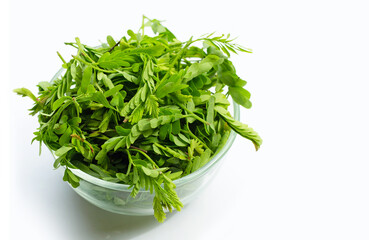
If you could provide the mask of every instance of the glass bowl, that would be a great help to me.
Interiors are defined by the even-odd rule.
[[[154,194],[150,194],[150,192],[143,189],[141,189],[134,199],[130,196],[131,190],[128,185],[124,184],[109,182],[92,176],[80,170],[69,168],[74,174],[80,178],[80,186],[72,189],[83,198],[94,205],[102,209],[119,214],[142,216],[154,214],[153,205],[153,200]],[[214,155],[208,163],[196,171],[184,177],[173,181],[176,186],[176,191],[183,205],[188,204],[214,177],[219,167],[226,157],[227,152],[229,151],[236,137],[236,133],[232,129],[227,141],[223,147]],[[240,120],[240,108],[238,104],[233,101],[229,108],[233,107],[233,116],[236,120]],[[61,70],[53,77],[52,81],[59,77],[64,72]],[[232,109],[229,109],[231,113]]]

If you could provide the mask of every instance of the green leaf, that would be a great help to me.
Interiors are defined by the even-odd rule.
[[[164,140],[171,130],[171,124],[165,124],[160,128],[159,133],[159,138],[162,140]]]
[[[129,56],[127,56],[127,54],[119,50],[117,50],[112,53],[108,52],[107,52],[102,55],[97,62],[100,67],[108,69],[112,69],[122,67],[129,67],[130,65],[129,60],[132,58]]]
[[[215,131],[214,124],[214,114],[215,98],[214,96],[211,96],[207,104],[207,110],[206,121],[211,125],[208,125],[206,126],[208,131],[210,131],[210,127],[213,131]]]
[[[68,127],[66,130],[59,139],[59,144],[63,146],[64,145],[69,143],[71,138],[72,131],[71,127]]]
[[[248,139],[252,141],[254,145],[256,150],[258,150],[262,144],[262,140],[256,131],[255,131],[247,125],[240,122],[236,120],[232,117],[231,116],[229,112],[223,108],[219,106],[216,106],[215,109],[221,116],[223,120],[227,122],[228,124],[232,129],[243,137]]]
[[[204,62],[206,63],[199,62],[201,63],[195,63],[190,66],[186,73],[185,77],[186,81],[188,81],[192,79],[201,74],[208,72],[213,66],[214,65],[210,62]]]
[[[110,47],[114,47],[116,43],[112,36],[108,35],[107,38],[107,43],[108,43]]]
[[[71,65],[71,73],[72,77],[76,82],[80,83],[82,79],[82,70],[81,66],[78,65],[78,67],[76,62],[73,62]]]
[[[162,223],[166,219],[166,215],[163,209],[161,202],[159,198],[155,196],[153,202],[154,215],[158,222]]]
[[[112,150],[123,138],[122,136],[118,136],[120,137],[116,137],[110,138],[106,141],[105,142],[102,146],[102,151],[104,150],[106,151],[101,153],[101,157],[103,157],[108,152]],[[98,157],[95,158],[98,159]]]
[[[151,129],[150,123],[150,119],[146,118],[145,119],[141,119],[137,124],[139,130],[141,131],[145,131]]]
[[[76,127],[80,126],[79,125],[82,121],[83,120],[79,117],[73,117],[72,119],[68,120],[68,124],[71,126]]]
[[[122,181],[126,181],[127,179],[127,175],[126,175],[122,173],[116,173],[116,177],[120,180]]]
[[[66,168],[64,172],[63,180],[69,182],[72,187],[75,188],[79,186],[79,178],[73,174],[73,172],[67,168]]]
[[[92,67],[91,66],[87,66],[84,70],[83,72],[82,79],[81,83],[80,88],[81,93],[86,93],[87,91],[88,86],[91,82],[92,71]]]
[[[153,143],[162,150],[163,150],[172,156],[178,158],[182,160],[187,160],[187,158],[185,154],[179,150],[176,151],[168,147],[165,147],[157,143]]]
[[[218,56],[214,55],[209,55],[204,58],[204,59],[197,63],[192,64],[188,69],[184,77],[186,80],[186,82],[202,74],[207,72],[213,68],[213,67],[222,63],[223,62],[223,58],[219,58]]]
[[[118,85],[116,86],[112,85],[115,87],[113,87],[107,91],[105,93],[104,91],[104,96],[107,98],[116,94],[123,88],[123,85]]]
[[[170,180],[175,180],[179,178],[180,178],[183,173],[183,171],[179,171],[177,172],[176,172],[168,174],[168,178],[172,179]]]
[[[186,84],[182,84],[183,74],[184,73],[183,71],[181,72],[171,76],[170,78],[162,82],[158,85],[156,89],[155,94],[158,98],[162,98],[166,96],[171,93],[176,92],[180,90],[188,87],[188,85]]]
[[[59,135],[62,135],[66,130],[68,126],[66,123],[62,123],[64,124],[55,124],[54,127],[54,132]]]
[[[95,171],[97,173],[103,178],[107,177],[111,177],[110,173],[109,175],[107,171],[100,167],[94,164],[90,164],[89,167],[90,165],[91,170]]]
[[[210,149],[206,149],[200,156],[200,162],[199,166],[200,168],[204,166],[205,164],[209,162],[211,154],[211,150]]]
[[[137,38],[136,34],[130,29],[126,31],[128,32],[127,33],[131,38],[136,40]]]
[[[146,175],[151,177],[154,178],[155,178],[159,176],[159,172],[156,170],[150,169],[146,167],[143,166],[141,167],[143,171]]]
[[[73,99],[69,96],[64,96],[60,98],[53,103],[52,110],[54,111],[58,109],[66,100],[70,100]]]
[[[154,95],[149,95],[146,100],[146,106],[145,104],[146,113],[153,117],[157,117],[159,113],[159,107],[158,98]]]
[[[12,90],[19,95],[23,96],[21,97],[26,97],[26,96],[30,98],[37,103],[38,101],[36,97],[35,97],[31,91],[26,88],[20,88]]]
[[[137,122],[141,119],[144,111],[144,107],[143,104],[147,97],[148,92],[149,92],[148,86],[149,85],[145,84],[140,88],[138,89],[136,93],[129,101],[124,107],[121,112],[120,111],[121,116],[127,117],[132,123],[136,123]]]
[[[229,86],[236,86],[236,82],[237,83],[239,77],[234,73],[232,72],[223,72],[218,74],[220,81]]]
[[[103,81],[104,85],[111,90],[112,89],[115,87],[114,85],[107,75],[103,73],[99,73],[100,76],[102,81]]]
[[[71,170],[67,169],[66,170],[70,179],[74,182],[79,182],[79,178],[76,176],[74,174]]]
[[[91,100],[101,104],[105,107],[107,108],[114,109],[109,103],[103,93],[99,92],[97,92],[92,94]]]
[[[61,157],[59,156],[63,156],[64,155],[72,149],[74,148],[67,146],[63,146],[60,148],[56,151],[55,150],[55,155]]]
[[[120,126],[116,126],[115,128],[117,133],[121,136],[127,136],[131,133],[131,129],[126,129]]]
[[[115,94],[111,101],[110,102],[111,105],[114,106],[118,107],[118,111],[121,111],[124,106],[124,97],[122,93],[123,92],[125,96],[126,94],[123,89],[123,91],[121,91]]]
[[[184,134],[178,133],[178,137],[184,142],[188,144],[190,144],[190,141]]]
[[[109,127],[109,123],[110,123],[113,112],[114,111],[110,110],[104,113],[103,119],[100,124],[99,127],[100,132],[104,133],[108,128]]]
[[[120,148],[122,147],[126,147],[127,145],[127,137],[122,137],[119,142],[115,145],[114,150],[115,151],[116,151]]]
[[[136,83],[134,84],[139,84],[139,78],[138,78],[135,76],[131,74],[126,71],[121,71],[117,70],[117,72],[121,73],[124,77],[126,79],[131,82]],[[138,66],[140,65],[136,65],[134,66]],[[132,67],[133,69],[133,66]]]
[[[142,48],[138,48],[131,50],[128,51],[130,55],[131,54],[145,54],[149,55],[153,57],[157,57],[161,56],[164,52],[165,51],[165,47],[162,45],[157,45],[155,46],[148,47]]]
[[[58,169],[61,165],[61,161],[65,159],[64,157],[58,157],[60,158],[56,158],[53,164],[54,169]]]
[[[49,90],[50,87],[51,89],[52,85],[50,82],[42,81],[40,82],[39,82],[37,86],[41,88],[45,91]]]
[[[171,140],[176,146],[181,147],[185,147],[189,144],[187,143],[184,141],[183,141],[178,137],[174,135],[170,135],[170,138]]]
[[[91,94],[96,92],[96,90],[94,86],[92,85],[88,85],[87,89],[86,94]]]
[[[241,87],[229,87],[229,93],[232,97],[233,100],[237,103],[248,109],[251,108],[252,104],[249,99],[250,97],[250,93],[245,89]]]

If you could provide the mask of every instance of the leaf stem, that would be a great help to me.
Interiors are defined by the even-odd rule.
[[[95,85],[101,93],[105,93],[104,92],[98,84],[99,83],[95,82]]]
[[[73,58],[83,63],[92,67],[93,68],[102,72],[110,73],[114,73],[117,71],[111,71],[103,69],[102,69],[98,67],[92,63],[88,62],[85,60],[77,56],[72,55]]]
[[[130,153],[128,149],[127,151],[126,151],[128,156],[129,162],[128,168],[126,174],[127,177],[131,169],[132,164],[134,167],[135,165],[134,164]]]
[[[169,66],[167,71],[163,78],[160,81],[156,86],[159,86],[161,82],[165,81],[165,79],[167,79],[169,77],[170,73],[176,62],[181,58],[183,53],[185,49],[187,49],[190,44],[192,43],[192,38],[194,37],[191,37],[187,42],[185,46],[182,48],[181,49],[177,54],[175,58]]]
[[[79,38],[77,36],[75,39],[78,46],[78,54],[82,54],[84,56],[89,60],[90,60],[90,62],[95,64],[96,62],[84,51],[83,46],[81,43]]]
[[[131,151],[135,151],[140,153],[153,164],[154,168],[155,170],[155,168],[159,168],[159,167],[146,153],[139,149],[132,148]]]
[[[199,121],[207,125],[210,125],[210,123],[203,119],[198,116],[190,110],[187,108],[182,104],[177,101],[178,100],[173,99],[179,107],[180,107],[184,110],[194,118]]]
[[[120,42],[123,37],[118,41],[117,41],[115,45],[108,50],[109,53],[116,47],[118,46]]]
[[[138,147],[131,145],[130,148],[133,149],[139,150],[145,153],[147,153],[147,151]]]
[[[64,64],[68,64],[66,62],[59,52],[57,50],[57,54]]]
[[[194,139],[198,140],[204,147],[208,149],[212,152],[213,152],[205,143],[194,134],[192,133],[188,127],[185,128],[188,130],[185,130],[181,129],[181,132],[188,134]]]

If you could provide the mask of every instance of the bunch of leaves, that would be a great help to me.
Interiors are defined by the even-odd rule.
[[[142,188],[155,194],[153,205],[155,216],[160,223],[165,219],[165,210],[180,210],[183,206],[176,193],[173,181],[192,173],[206,164],[225,143],[232,129],[240,135],[252,141],[257,151],[263,141],[253,129],[233,118],[227,109],[230,104],[227,98],[228,94],[239,104],[246,108],[251,108],[250,94],[244,87],[246,82],[237,75],[235,68],[229,58],[231,52],[250,52],[250,50],[233,43],[228,36],[213,37],[213,34],[182,42],[158,20],[151,20],[144,16],[142,25],[137,34],[129,29],[126,36],[116,40],[109,35],[106,42],[97,47],[86,46],[77,38],[72,42],[66,44],[76,49],[76,53],[68,62],[58,53],[63,63],[63,73],[51,82],[39,82],[38,87],[39,93],[37,97],[26,88],[14,89],[17,94],[31,98],[34,102],[30,115],[38,114],[39,126],[34,139],[44,144],[53,151],[57,157],[53,167],[65,166],[65,173],[63,179],[75,187],[79,187],[79,178],[71,171],[76,168],[103,180],[130,185],[132,189],[131,196],[135,197]],[[148,26],[152,29],[154,36],[149,36],[144,33]],[[197,47],[195,43],[202,43],[202,47]]]

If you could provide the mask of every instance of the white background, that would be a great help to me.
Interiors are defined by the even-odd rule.
[[[3,2],[2,13],[1,80],[2,87],[1,114],[2,157],[0,170],[3,189],[2,217],[6,220],[2,234],[13,239],[93,240],[98,239],[190,239],[194,240],[213,239],[248,239],[255,240],[284,239],[369,239],[369,139],[368,89],[369,73],[369,18],[367,1],[330,1],[326,0],[294,1],[281,0],[277,1],[199,1],[72,1],[12,0],[10,4]],[[231,56],[239,75],[249,82],[246,87],[252,94],[253,109],[242,109],[242,120],[258,131],[265,142],[257,153],[248,141],[238,137],[216,178],[200,196],[180,212],[169,216],[165,223],[159,225],[153,217],[132,217],[113,214],[94,207],[78,196],[62,181],[60,173],[53,171],[51,155],[46,151],[39,157],[37,144],[30,145],[33,130],[37,127],[37,119],[28,115],[27,111],[32,105],[31,101],[12,94],[10,89],[26,87],[34,91],[38,81],[48,81],[62,64],[55,51],[58,51],[68,60],[73,51],[62,43],[72,41],[77,36],[84,42],[93,45],[105,40],[107,34],[119,39],[130,28],[136,31],[140,26],[142,14],[165,21],[165,25],[175,33],[180,40],[214,31],[238,37],[237,43],[253,49],[254,53]]]

